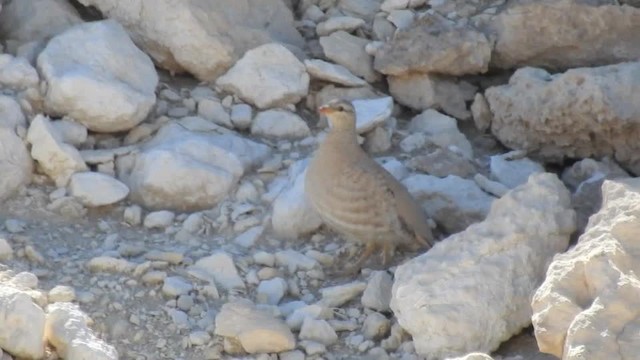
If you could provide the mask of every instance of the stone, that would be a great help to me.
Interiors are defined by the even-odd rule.
[[[465,120],[470,118],[470,113],[466,106],[466,101],[471,101],[475,97],[476,89],[473,85],[461,80],[459,81],[447,76],[433,74],[411,73],[406,75],[388,76],[389,90],[394,99],[399,103],[419,111],[431,109],[441,110],[455,118]]]
[[[474,353],[470,353],[463,356],[451,358],[447,358],[447,360],[494,360],[494,358],[486,354],[477,352],[472,352]]]
[[[381,4],[383,0],[339,0],[336,7],[344,13],[352,16],[361,18],[369,23],[373,19],[375,15],[380,9]]]
[[[484,220],[488,213],[495,199],[481,190],[473,180],[465,179],[452,175],[442,178],[421,174],[408,177],[403,183],[417,200],[421,202],[428,216],[441,226],[449,233],[454,233],[462,231],[472,224]]]
[[[227,111],[223,106],[220,101],[211,99],[205,99],[198,100],[197,107],[197,111],[198,115],[218,125],[224,126],[228,128],[233,128],[230,115]]]
[[[79,200],[84,206],[91,207],[95,207],[113,204],[125,199],[129,192],[129,188],[126,185],[110,176],[95,172],[81,172],[71,175],[69,183],[69,194]]]
[[[53,288],[49,291],[48,296],[49,303],[62,302],[71,302],[76,300],[76,294],[74,289],[70,286],[58,285]]]
[[[506,69],[528,66],[543,67],[557,72],[570,68],[599,66],[637,60],[640,56],[640,39],[632,35],[640,30],[640,9],[627,6],[610,5],[594,6],[586,1],[564,1],[559,3],[527,2],[511,7],[500,13],[489,23],[490,31],[495,34],[495,46],[491,58],[491,66]]]
[[[75,146],[80,146],[86,142],[88,137],[88,133],[87,128],[83,125],[70,119],[64,118],[63,119],[55,121],[51,123],[56,131],[60,136],[62,141],[68,144]]]
[[[0,202],[14,195],[18,189],[31,183],[33,171],[33,162],[25,144],[19,136],[15,132],[13,128],[3,127],[0,123],[0,173],[3,174],[0,178]]]
[[[305,185],[305,178],[308,159],[304,159],[296,162],[289,167],[287,179],[284,188],[275,199],[273,202],[271,221],[272,228],[278,235],[288,238],[298,238],[314,231],[322,225],[322,220],[317,212],[306,198]]]
[[[587,228],[573,248],[556,256],[546,272],[546,279],[536,292],[531,302],[533,313],[532,320],[538,345],[541,351],[563,359],[612,358],[624,359],[633,357],[637,347],[635,336],[639,321],[633,309],[640,295],[640,282],[635,254],[638,248],[636,240],[640,194],[640,182],[636,179],[605,180],[602,186],[602,208],[590,218]]]
[[[351,32],[361,27],[366,23],[363,19],[355,17],[347,16],[335,16],[331,17],[325,21],[318,23],[316,27],[316,34],[319,36],[326,36],[336,31],[341,31]]]
[[[114,0],[79,0],[85,6],[92,5],[99,9],[105,16],[116,20],[123,25],[146,53],[153,57],[159,66],[175,73],[189,72],[202,81],[212,81],[222,74],[247,51],[267,43],[279,42],[291,47],[303,47],[304,40],[296,29],[292,12],[282,0],[222,0],[214,3],[207,0],[198,0],[176,3],[172,0],[161,0],[154,2],[154,6],[149,7],[137,2]]]
[[[281,320],[272,316],[267,312],[256,308],[254,304],[247,300],[241,299],[223,305],[215,320],[215,334],[238,342],[244,351],[250,354],[263,353],[276,353],[293,350],[296,345],[295,338],[286,324]]]
[[[352,102],[356,115],[356,129],[359,135],[365,133],[380,125],[390,117],[393,110],[393,97],[386,97],[371,99],[363,99],[353,100]]]
[[[92,321],[88,316],[79,309],[78,305],[65,302],[50,304],[47,308],[47,313],[45,331],[45,338],[50,344],[54,346],[57,352],[62,358],[72,360],[88,359],[105,360],[116,360],[120,358],[116,349],[99,338],[95,334],[89,325]]]
[[[368,315],[365,319],[362,326],[362,332],[365,339],[372,339],[376,340],[385,337],[390,330],[391,326],[391,322],[383,315],[377,312],[373,312]]]
[[[484,73],[488,71],[492,48],[491,44],[485,35],[468,25],[453,25],[448,21],[444,21],[437,15],[423,17],[404,30],[400,31],[375,54],[374,68],[385,75],[405,75],[413,72],[459,76],[463,75]]]
[[[150,229],[157,228],[166,228],[172,225],[174,221],[175,217],[175,213],[167,210],[161,210],[159,211],[155,211],[149,213],[145,216],[143,226]]]
[[[0,85],[17,91],[21,91],[30,88],[37,88],[39,81],[39,77],[36,69],[31,65],[27,59],[20,57],[14,57],[8,54],[0,54]],[[0,27],[3,25],[1,22]]]
[[[411,10],[402,9],[404,10],[392,10],[387,17],[387,21],[388,20],[398,29],[403,30],[409,28],[413,23],[415,19],[415,13]]]
[[[262,236],[264,232],[264,226],[254,226],[245,231],[240,234],[234,239],[234,243],[245,248],[249,249],[254,247],[256,243]]]
[[[316,93],[314,97],[309,97],[306,99],[314,101],[309,101],[308,108],[316,108],[336,98],[341,98],[350,101],[364,99],[375,99],[387,96],[386,94],[377,91],[369,86],[357,87],[337,87],[331,83],[330,85],[324,86],[320,91]]]
[[[252,121],[252,109],[250,105],[244,104],[236,104],[232,106],[231,111],[230,119],[235,128],[242,130],[248,129],[251,125]]]
[[[308,340],[317,342],[327,346],[335,343],[338,339],[336,332],[326,320],[318,319],[314,319],[310,317],[306,317],[302,324],[299,335],[300,340]]]
[[[544,279],[544,272],[556,253],[564,251],[575,228],[575,213],[571,208],[569,192],[553,173],[533,174],[527,183],[512,190],[494,203],[486,219],[436,244],[427,252],[399,266],[396,270],[390,305],[400,325],[412,335],[416,351],[420,355],[441,358],[463,355],[472,351],[492,352],[503,342],[519,332],[530,324],[532,312],[530,305],[531,296]]]
[[[401,9],[406,9],[409,5],[409,0],[384,0],[380,6],[380,10],[387,12],[390,12],[394,10]]]
[[[138,205],[131,205],[131,206],[126,207],[123,215],[125,222],[131,225],[137,225],[141,224],[142,218],[142,208]]]
[[[286,292],[287,288],[287,284],[285,280],[281,278],[277,277],[267,280],[261,281],[257,288],[256,299],[257,303],[273,305],[277,305],[284,296]]]
[[[246,52],[242,58],[226,73],[217,79],[216,84],[224,90],[233,93],[245,101],[263,109],[290,104],[294,104],[307,95],[309,88],[309,76],[304,65],[298,60],[294,54],[281,44],[272,43],[259,46]]]
[[[490,161],[490,169],[492,177],[509,188],[514,188],[522,184],[526,183],[531,174],[545,172],[544,167],[528,158],[520,156],[514,158],[510,155],[514,152],[500,155],[491,156]]]
[[[51,39],[38,57],[37,63],[38,69],[47,85],[44,94],[44,104],[49,115],[68,115],[91,130],[99,132],[117,132],[130,129],[142,122],[147,116],[156,100],[155,91],[158,81],[158,76],[152,61],[148,56],[135,46],[122,26],[113,20],[104,20],[80,24]],[[79,44],[91,44],[90,49]]]
[[[483,132],[489,129],[491,125],[492,116],[490,108],[488,103],[486,99],[482,93],[477,93],[470,108],[475,126],[479,131]]]
[[[251,132],[253,135],[277,139],[303,139],[311,134],[309,127],[301,117],[294,113],[286,110],[276,109],[259,112],[253,120],[251,127]]]
[[[365,141],[363,145],[366,152],[372,154],[378,153],[382,153],[387,151],[391,148],[392,144],[391,139],[393,131],[389,128],[381,127],[377,127],[365,134]]]
[[[416,116],[410,121],[409,130],[414,133],[421,132],[427,136],[427,140],[445,149],[451,150],[460,153],[465,159],[473,159],[473,150],[471,144],[464,134],[462,134],[458,128],[456,119],[445,115],[431,109],[429,109]]]
[[[14,131],[20,128],[26,129],[28,125],[19,103],[12,97],[3,95],[0,95],[0,128],[3,127]],[[0,60],[1,58],[5,55],[0,55]]]
[[[373,69],[373,59],[365,50],[368,40],[352,35],[344,31],[336,31],[329,35],[320,37],[319,40],[325,56],[330,60],[345,67],[354,74],[363,78],[369,82],[375,82],[380,80],[380,75]]]
[[[239,275],[232,257],[227,253],[223,251],[217,251],[211,255],[197,260],[194,265],[188,267],[187,270],[189,274],[201,280],[216,284],[227,290],[238,289],[245,289],[245,283]]]
[[[116,162],[118,170],[118,178],[130,188],[129,199],[150,209],[166,209],[184,211],[197,211],[212,208],[227,196],[245,172],[268,158],[271,152],[268,146],[254,142],[232,134],[212,134],[190,131],[175,123],[169,123],[161,128],[152,139],[144,144],[140,151],[127,157],[119,157]],[[178,178],[175,174],[182,174]]]
[[[0,261],[5,261],[9,260],[13,258],[13,250],[10,243],[5,239],[1,237],[0,238]]]
[[[335,64],[318,59],[306,59],[304,63],[307,71],[312,78],[330,82],[350,87],[361,86],[367,85],[366,81],[354,75],[345,67],[341,65]]]
[[[31,42],[38,42],[45,41],[54,36],[75,25],[82,23],[83,20],[71,4],[63,0],[34,0],[29,2],[18,1],[5,2],[2,12],[0,12],[0,36],[7,43],[9,52],[15,53],[21,45]]]
[[[27,141],[32,145],[31,152],[32,158],[37,161],[40,167],[44,173],[54,180],[57,187],[65,187],[73,173],[78,172],[87,171],[88,168],[77,149],[70,145],[62,142],[60,135],[56,132],[48,118],[39,114],[31,122],[27,135]]]
[[[311,270],[314,268],[319,267],[318,261],[306,255],[294,250],[288,249],[286,250],[280,251],[275,254],[275,258],[277,266],[286,266],[290,273],[294,273],[298,270]]]
[[[566,158],[580,158],[610,156],[635,174],[640,174],[640,153],[634,139],[638,136],[640,129],[635,126],[633,121],[640,116],[640,104],[633,95],[640,90],[640,62],[629,62],[604,67],[572,69],[564,73],[551,75],[543,69],[525,68],[517,70],[506,85],[491,87],[484,92],[493,116],[490,130],[507,148],[523,150],[542,161],[559,162]],[[613,103],[608,99],[617,99]],[[557,94],[551,97],[547,94]]]
[[[17,357],[21,357],[35,359],[43,358],[45,354],[43,339],[45,328],[45,314],[41,307],[35,304],[31,298],[27,293],[6,285],[3,283],[0,287],[0,348]]]
[[[189,282],[187,282],[184,278],[177,276],[170,276],[163,279],[162,293],[169,298],[174,298],[184,294],[186,294],[193,290],[193,285]]]
[[[476,170],[471,160],[463,156],[448,149],[437,148],[423,155],[416,156],[407,161],[407,166],[413,170],[426,173],[435,176],[444,178],[450,175],[454,175],[463,178],[470,178],[475,174]]]
[[[391,292],[393,281],[390,274],[385,271],[373,271],[364,290],[361,300],[362,305],[366,307],[377,311],[384,312],[389,311],[389,305],[391,298]]]
[[[366,283],[358,281],[350,283],[328,287],[320,289],[320,294],[323,296],[319,303],[327,307],[339,307],[350,301],[361,294],[366,289]]]

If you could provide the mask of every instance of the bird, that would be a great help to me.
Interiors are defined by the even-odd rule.
[[[421,245],[430,248],[435,243],[427,214],[403,184],[364,151],[357,141],[355,109],[349,101],[342,99],[334,99],[317,108],[319,113],[326,116],[329,127],[329,131],[310,160],[305,176],[305,196],[327,226],[347,240],[365,245],[360,259],[347,272],[359,271],[375,251],[382,251],[382,264],[385,268],[399,245]]]

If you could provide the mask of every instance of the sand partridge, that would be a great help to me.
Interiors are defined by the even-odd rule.
[[[385,169],[368,155],[357,142],[355,111],[350,102],[337,99],[322,106],[317,110],[328,118],[330,130],[311,160],[306,174],[305,189],[307,198],[320,215],[326,225],[348,240],[363,243],[365,247],[363,253],[351,270],[358,270],[374,252],[382,250],[382,264],[386,267],[397,245],[410,245],[418,243],[430,247],[433,243],[433,237],[426,214],[404,186]]]

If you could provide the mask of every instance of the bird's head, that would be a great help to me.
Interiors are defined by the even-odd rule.
[[[318,112],[326,116],[328,120],[331,130],[355,130],[356,126],[356,119],[354,107],[351,102],[341,99],[334,99],[323,105],[318,108]]]

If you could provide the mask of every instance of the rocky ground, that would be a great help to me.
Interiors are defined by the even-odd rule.
[[[609,0],[218,0],[132,2],[123,0],[0,0],[0,359],[512,359],[636,359],[640,284],[638,263],[640,146],[636,140],[640,132],[640,2]],[[431,218],[439,241],[431,250],[397,252],[390,269],[380,269],[375,257],[359,275],[339,275],[360,249],[329,231],[303,195],[306,164],[326,132],[326,123],[314,110],[337,96],[351,101],[356,109],[358,138],[364,149],[407,187]]]

